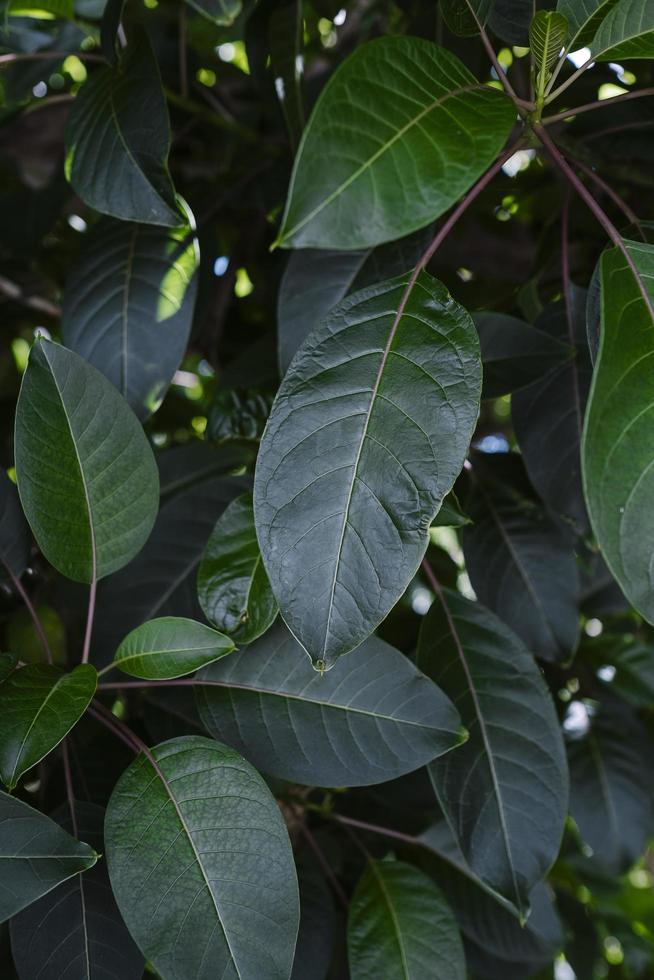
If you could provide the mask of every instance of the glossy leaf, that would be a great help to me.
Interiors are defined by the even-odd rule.
[[[240,645],[250,643],[268,629],[277,615],[277,605],[261,557],[254,524],[252,493],[247,493],[232,502],[218,520],[207,543],[198,572],[198,599],[207,619],[219,629],[232,636]]]
[[[552,702],[537,665],[518,637],[484,607],[448,590],[437,595],[421,627],[417,663],[455,702],[470,733],[469,741],[456,752],[430,764],[429,771],[441,807],[473,872],[526,913],[530,890],[544,876],[558,854],[567,808],[567,769],[560,727]]]
[[[110,877],[119,908],[135,940],[159,974],[210,980],[220,975],[250,980],[289,980],[299,920],[298,887],[287,831],[276,803],[259,774],[234,751],[202,737],[187,737],[170,740],[139,756],[119,780],[106,811],[105,834]]]
[[[353,895],[348,918],[348,957],[352,980],[375,980],[380,977],[391,977],[398,980],[465,980],[466,972],[463,948],[456,921],[440,890],[424,872],[403,862],[391,860],[369,860]]]
[[[301,648],[280,622],[249,648],[203,670],[198,676],[197,696],[201,717],[210,734],[234,747],[264,771],[286,780],[321,786],[366,785],[385,781],[415,769],[460,744],[464,736],[456,710],[442,692],[396,650],[374,637],[365,642],[358,657],[346,658],[331,673],[321,676],[313,670]]]
[[[305,129],[296,160],[278,243],[288,247],[350,249],[365,248],[395,239],[427,224],[448,209],[474,182],[495,159],[514,124],[515,112],[505,94],[478,82],[453,54],[423,39],[397,36],[380,38],[361,46],[339,67],[324,88]]]
[[[590,43],[600,24],[607,14],[615,4],[617,0],[558,0],[557,11],[564,15],[567,19],[569,27],[569,39],[568,49],[572,51],[577,50]]]
[[[594,37],[589,46],[594,59],[600,61],[613,61],[617,59],[654,59],[654,8],[649,0],[618,0],[600,24]]]
[[[16,487],[8,477],[4,471],[0,470],[0,577],[5,578],[8,570],[17,577],[21,576],[28,563],[30,555],[31,538],[28,525],[24,517]]]
[[[136,677],[159,680],[180,677],[189,674],[235,650],[234,643],[226,636],[196,621],[179,617],[163,617],[145,622],[127,635],[118,648],[114,664],[124,672]]]
[[[158,505],[158,479],[153,454],[139,423],[116,389],[94,368],[76,354],[53,342],[38,338],[31,352],[18,400],[16,423],[16,469],[21,502],[37,541],[46,558],[62,573],[84,583],[110,574],[129,562],[145,543],[154,522]]]
[[[478,415],[481,377],[478,343],[472,320],[437,281],[423,271],[412,289],[408,275],[364,290],[342,302],[304,344],[280,387],[260,448],[255,478],[255,515],[262,556],[283,618],[319,668],[328,670],[339,656],[352,650],[371,633],[401,596],[414,575],[428,544],[428,528],[461,468]]]
[[[567,19],[561,12],[540,10],[535,14],[529,28],[529,38],[531,50],[538,68],[547,72],[552,69],[565,45],[568,33],[568,24]]]
[[[572,358],[573,350],[565,343],[543,330],[535,328],[515,317],[491,312],[479,312],[473,317],[479,336],[484,373],[482,398],[495,398],[518,390],[544,375],[550,370]]]
[[[69,673],[64,673],[57,667],[41,664],[32,664],[13,671],[0,686],[0,778],[11,790],[24,774],[57,746],[84,714],[95,692],[97,680],[96,668],[88,664],[80,664]]]
[[[64,343],[100,370],[120,391],[139,418],[144,418],[158,407],[181,360],[188,342],[197,290],[198,246],[192,230],[193,220],[189,211],[190,223],[173,230],[105,218],[87,235],[82,256],[71,273],[64,296],[62,331]]]
[[[0,791],[0,879],[4,885],[0,890],[0,923],[5,921],[67,879],[92,867],[98,859],[95,851],[87,844],[74,839],[52,820],[16,798]]]

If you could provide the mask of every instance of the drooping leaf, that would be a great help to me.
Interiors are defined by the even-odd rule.
[[[38,338],[31,352],[18,400],[16,423],[16,471],[21,502],[35,537],[46,558],[62,573],[77,581],[87,582],[107,576],[129,562],[145,543],[155,520],[158,504],[158,477],[153,455],[139,422],[114,387],[102,374],[76,354],[55,343]]]
[[[568,34],[568,24],[567,19],[561,12],[548,10],[540,10],[534,16],[529,28],[529,37],[530,45],[537,67],[547,73],[552,69],[565,45]]]
[[[64,296],[62,331],[64,343],[100,370],[120,391],[139,418],[144,418],[158,407],[186,350],[195,304],[199,251],[193,231],[193,219],[188,211],[189,223],[173,230],[105,218],[89,233],[81,259],[73,269]]]
[[[66,674],[57,667],[43,664],[31,664],[12,672],[0,686],[0,779],[12,790],[23,774],[42,759],[58,745],[84,714],[95,692],[97,680],[95,667],[82,663]]]
[[[428,769],[440,804],[471,870],[525,913],[532,888],[543,877],[558,854],[567,808],[567,769],[560,727],[554,707],[536,663],[516,635],[483,606],[446,589],[437,595],[421,627],[417,663],[448,695],[459,710],[471,737],[459,750],[431,763]]]
[[[551,369],[562,364],[573,356],[572,348],[544,330],[535,328],[513,316],[491,312],[475,313],[473,318],[478,332],[484,372],[482,398],[494,398],[514,392],[544,375]]]
[[[207,543],[198,572],[198,599],[207,619],[219,629],[232,636],[241,645],[250,643],[268,629],[277,615],[277,605],[263,564],[255,531],[252,493],[247,493],[230,503],[217,522]]]
[[[21,576],[29,561],[31,539],[29,529],[22,510],[16,487],[3,470],[0,470],[0,578],[5,578],[8,570],[17,577]]]
[[[48,817],[12,796],[0,791],[0,880],[4,884],[0,889],[0,923],[5,921],[67,879],[92,867],[98,858],[95,852],[89,845],[73,838]]]
[[[593,38],[600,24],[618,0],[558,0],[557,11],[566,17],[569,27],[569,39],[568,50],[574,51],[586,46]]]
[[[463,464],[478,413],[481,383],[478,341],[472,320],[438,281],[422,271],[414,286],[407,275],[363,290],[342,302],[302,346],[280,388],[260,447],[255,478],[255,519],[263,558],[282,616],[318,667],[327,669],[369,635],[405,591],[428,545],[428,528]]]
[[[74,875],[14,917],[11,922],[11,940],[13,957],[21,980],[78,977],[82,980],[142,980],[144,960],[122,920],[110,887],[105,861],[99,860],[89,871]],[[52,815],[66,832],[80,834],[99,853],[104,853],[103,832],[104,810],[96,805],[75,801],[75,826],[70,818],[68,803]]]
[[[365,785],[386,781],[413,770],[458,745],[464,736],[455,707],[405,656],[373,636],[365,642],[358,657],[344,658],[332,672],[322,676],[313,671],[300,646],[280,622],[249,648],[207,668],[198,675],[197,699],[201,717],[210,734],[240,751],[260,769],[277,777],[314,786]]]
[[[142,753],[120,778],[110,801],[104,826],[110,877],[119,908],[137,943],[159,974],[208,980],[222,975],[249,980],[289,980],[299,920],[298,888],[289,838],[279,810],[264,781],[252,767],[234,751],[202,737],[184,737],[165,742],[146,755]]]
[[[124,672],[136,677],[159,680],[182,677],[226,655],[236,648],[230,638],[203,624],[190,619],[171,616],[150,620],[129,633],[121,643],[116,653],[115,665]]]
[[[157,63],[146,33],[132,24],[128,48],[116,67],[101,67],[94,72],[75,98],[68,121],[66,135],[66,175],[78,195],[93,209],[123,220],[174,227],[185,222],[175,203],[175,193],[167,166],[170,137],[168,116]]]
[[[375,980],[380,977],[392,977],[397,980],[465,980],[466,972],[463,948],[456,921],[440,890],[424,872],[401,861],[370,859],[356,887],[349,910],[348,925],[348,957],[352,980]]]
[[[654,310],[653,305],[654,245],[626,242],[626,247],[638,273],[638,280],[617,247],[605,252],[601,259],[601,337],[586,414],[582,448],[582,466],[584,489],[590,520],[606,563],[632,605],[649,621],[654,621],[654,571],[652,567],[654,548],[654,528],[649,518],[654,506],[654,473],[651,462],[654,452],[654,401],[651,395],[650,369],[654,359]]]
[[[634,58],[643,59],[654,59],[654,7],[649,0],[617,0],[600,24],[594,37],[589,45],[593,59],[600,61],[611,61]]]
[[[323,90],[306,127],[296,160],[278,243],[284,246],[347,249],[367,248],[400,237],[434,220],[454,203],[493,162],[514,124],[515,112],[505,94],[478,82],[457,58],[448,51],[420,38],[396,36],[380,38],[360,46],[336,71]]]
[[[189,6],[218,26],[230,26],[238,16],[242,8],[242,4],[241,0],[186,0]]]

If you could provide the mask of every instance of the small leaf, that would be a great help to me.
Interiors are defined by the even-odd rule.
[[[21,507],[17,489],[4,471],[0,470],[0,578],[4,578],[8,570],[19,579],[29,562],[31,542],[30,532]]]
[[[298,886],[288,834],[276,802],[259,774],[234,751],[202,737],[174,738],[139,756],[118,781],[107,810],[105,832],[109,872],[117,903],[135,940],[156,971],[164,977],[237,977],[241,980],[289,980],[299,921]]]
[[[14,671],[0,686],[0,778],[12,790],[23,774],[35,765],[57,746],[84,714],[96,690],[97,676],[95,668],[89,664],[80,664],[68,674],[51,665],[32,664]]]
[[[549,72],[557,61],[565,45],[568,34],[568,24],[567,19],[561,12],[540,10],[534,16],[529,29],[529,41],[536,65],[540,69]]]
[[[234,644],[228,637],[194,620],[176,617],[162,617],[144,623],[128,634],[119,646],[114,663],[124,672],[136,677],[158,680],[183,677],[235,650]]]
[[[459,744],[464,736],[455,707],[405,656],[373,636],[362,645],[361,656],[343,659],[334,671],[323,676],[313,671],[299,644],[282,624],[277,624],[249,648],[205,669],[198,676],[197,698],[201,717],[210,734],[239,750],[261,770],[280,778],[314,786],[367,785],[388,780],[415,769]]]
[[[475,313],[473,317],[479,336],[484,373],[482,398],[494,398],[517,391],[573,357],[575,353],[570,346],[543,330],[535,328],[513,316],[491,312]]]
[[[395,860],[378,861],[370,859],[353,895],[348,918],[348,958],[352,980],[376,980],[381,977],[391,977],[395,980],[464,980],[467,975],[463,947],[455,918],[439,889],[427,875],[411,865]]]
[[[63,830],[52,820],[16,798],[0,791],[0,880],[11,883],[11,887],[0,888],[0,923],[5,921],[67,879],[93,866],[98,857],[89,845],[76,840]]]
[[[593,59],[599,61],[612,61],[626,59],[654,59],[654,6],[650,0],[618,0],[601,23],[589,46]]]
[[[463,511],[455,493],[452,490],[444,499],[443,503],[435,519],[432,523],[432,527],[461,527],[471,523],[471,520]]]
[[[268,629],[277,615],[277,606],[263,565],[255,531],[252,494],[247,493],[232,502],[218,520],[207,543],[198,572],[198,599],[207,619],[219,629],[230,635],[241,645],[250,643]]]

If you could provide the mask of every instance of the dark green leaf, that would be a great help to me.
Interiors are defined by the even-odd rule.
[[[332,950],[335,937],[335,916],[334,903],[330,889],[316,860],[308,858],[306,848],[297,855],[296,862],[300,899],[300,923],[291,980],[326,980],[332,957]]]
[[[277,804],[257,772],[234,751],[200,736],[169,740],[137,758],[117,783],[106,814],[105,833],[110,877],[118,905],[135,940],[158,972],[167,977],[193,977],[199,980],[227,976],[249,980],[289,980],[299,921],[298,889],[289,838]]]
[[[570,359],[573,355],[573,350],[559,339],[512,316],[490,312],[480,312],[473,317],[479,336],[484,372],[482,398],[495,398],[515,391],[544,375],[551,369]]]
[[[54,665],[32,664],[13,671],[0,686],[0,778],[11,789],[17,784],[23,774],[42,759],[57,746],[84,714],[96,690],[97,676],[95,668],[88,664],[80,664],[67,674]]]
[[[189,6],[201,14],[215,24],[221,26],[230,26],[241,12],[242,6],[241,0],[186,0]]]
[[[18,654],[9,652],[0,653],[0,683],[2,683],[11,673],[15,668],[18,662]]]
[[[568,19],[570,42],[567,48],[572,51],[580,49],[591,42],[601,22],[615,4],[617,0],[558,0],[557,10]]]
[[[320,786],[365,785],[386,781],[413,770],[461,743],[464,736],[455,707],[407,658],[375,637],[366,640],[360,656],[343,659],[332,672],[322,676],[313,671],[302,649],[281,623],[277,625],[250,647],[202,671],[198,676],[197,698],[202,720],[211,734],[238,749],[263,771],[287,780]]]
[[[88,236],[81,259],[73,269],[65,292],[62,319],[63,342],[100,370],[120,391],[140,419],[157,409],[182,358],[188,342],[195,301],[199,252],[192,230],[193,220],[189,212],[190,224],[171,230],[104,218]]]
[[[348,949],[351,980],[377,980],[382,976],[397,980],[465,980],[466,972],[463,948],[456,921],[440,890],[426,874],[411,865],[392,860],[369,860],[352,898],[348,921]]]
[[[568,20],[561,12],[540,10],[534,16],[529,28],[529,35],[530,47],[537,67],[546,73],[552,69],[565,45],[568,34]]]
[[[157,514],[159,486],[153,454],[139,423],[116,389],[93,367],[76,354],[55,343],[38,338],[31,352],[18,400],[16,424],[16,468],[20,499],[37,541],[46,558],[62,573],[77,581],[87,582],[109,575],[130,561],[147,540]]]
[[[30,555],[31,538],[28,525],[24,517],[16,487],[3,470],[0,470],[0,577],[4,577],[7,569],[17,577],[21,576],[28,563]]]
[[[223,476],[243,470],[253,462],[256,455],[256,445],[233,442],[228,445],[215,446],[207,442],[193,441],[184,445],[176,446],[157,456],[160,480],[160,491],[162,503],[174,496],[202,483],[213,480],[219,476]]]
[[[207,543],[198,572],[198,599],[207,619],[219,629],[232,636],[241,645],[250,643],[268,629],[277,615],[277,606],[260,554],[254,523],[252,493],[247,493],[232,502],[218,520]]]
[[[428,544],[428,528],[461,468],[478,414],[481,377],[478,343],[472,320],[438,281],[423,271],[412,288],[408,275],[364,290],[345,300],[305,342],[281,385],[260,447],[255,480],[255,518],[264,563],[284,619],[320,669],[329,669],[339,656],[352,650],[382,621],[412,579]]]
[[[268,25],[271,68],[274,78],[275,89],[283,110],[292,146],[297,149],[305,122],[303,86],[304,41],[303,8],[302,0],[282,0],[275,4]]]
[[[0,893],[0,923],[5,921],[67,879],[93,866],[98,857],[89,845],[76,840],[50,819],[16,798],[0,791],[0,879],[3,883]]]
[[[602,21],[589,45],[593,58],[599,61],[612,61],[631,58],[646,59],[654,58],[654,6],[650,0],[618,0]]]
[[[127,635],[116,652],[115,665],[124,672],[136,677],[160,680],[180,677],[191,673],[233,651],[235,647],[231,639],[203,624],[190,619],[175,617],[163,617],[145,622]]]
[[[304,132],[296,162],[278,242],[284,246],[347,249],[365,248],[403,236],[437,218],[463,194],[495,159],[515,121],[515,111],[505,94],[478,82],[453,54],[423,39],[397,36],[380,38],[361,46],[338,68],[322,92]]]
[[[489,611],[449,590],[438,594],[421,627],[417,663],[442,688],[459,709],[470,737],[462,749],[430,764],[429,769],[437,797],[461,849],[473,871],[525,914],[531,889],[544,876],[558,854],[567,808],[567,770],[560,726],[540,670],[520,640]]]
[[[432,523],[432,527],[461,527],[472,522],[470,518],[463,512],[455,492],[451,491],[444,499],[441,507],[435,519]]]

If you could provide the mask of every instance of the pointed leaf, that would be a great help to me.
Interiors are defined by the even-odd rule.
[[[210,734],[238,749],[261,770],[281,778],[314,786],[367,785],[388,780],[415,769],[459,744],[464,736],[455,707],[405,656],[373,636],[363,644],[360,657],[345,658],[332,673],[321,676],[312,669],[300,646],[280,622],[249,648],[203,670],[198,676],[197,698],[201,717]]]
[[[232,652],[235,648],[231,639],[203,624],[190,619],[175,617],[163,617],[145,622],[127,635],[118,648],[114,663],[121,671],[136,677],[159,680],[182,677]]]
[[[255,478],[255,516],[262,555],[282,616],[318,667],[329,670],[339,656],[355,648],[380,623],[407,588],[427,548],[429,526],[463,464],[478,413],[481,377],[478,342],[472,320],[437,281],[423,271],[413,286],[408,275],[362,290],[341,303],[303,345],[279,389],[260,447]]]
[[[573,349],[544,330],[535,328],[513,316],[491,312],[475,313],[473,317],[479,336],[484,373],[482,398],[495,398],[518,390],[544,375],[550,370],[572,358]]]
[[[32,349],[19,396],[16,420],[16,471],[21,502],[36,539],[46,558],[62,573],[77,581],[88,582],[108,575],[129,562],[145,543],[155,520],[158,504],[158,475],[152,451],[138,421],[114,387],[99,372],[74,353],[57,344],[39,338]]]
[[[611,61],[634,58],[641,59],[654,59],[654,6],[650,0],[618,0],[601,23],[589,46],[594,59],[600,61]]]
[[[110,877],[118,905],[135,940],[158,973],[168,977],[237,977],[241,980],[289,980],[299,920],[298,887],[288,834],[274,798],[257,772],[234,751],[202,737],[184,737],[171,740],[138,757],[119,780],[109,804],[104,828]]]
[[[567,19],[561,12],[540,10],[535,14],[529,28],[529,37],[530,45],[537,67],[547,73],[552,69],[565,45],[568,34],[568,24]]]
[[[452,205],[494,161],[514,123],[516,113],[506,95],[479,82],[451,52],[420,38],[396,36],[380,38],[360,46],[336,71],[323,90],[306,127],[296,159],[279,240],[284,247],[365,248],[398,238],[434,220]]]
[[[23,774],[42,759],[57,746],[84,714],[96,690],[97,676],[95,668],[88,664],[80,664],[69,673],[64,673],[57,667],[40,664],[32,664],[14,671],[0,686],[0,778],[11,789],[17,784]]]
[[[0,470],[0,577],[5,578],[7,569],[17,577],[21,576],[27,565],[30,557],[31,538],[28,526],[21,507],[17,489],[4,471]]]

